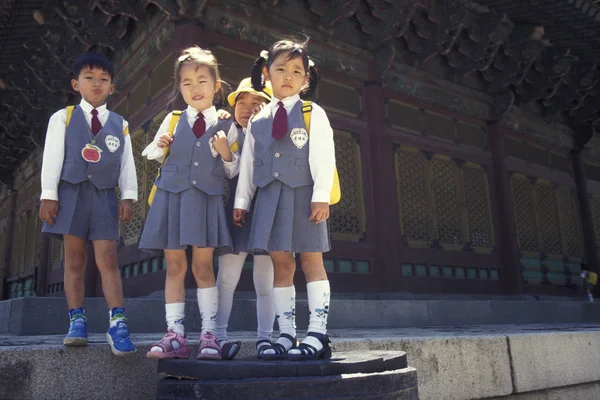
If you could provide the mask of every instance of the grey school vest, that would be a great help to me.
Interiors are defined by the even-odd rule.
[[[232,120],[219,120],[217,124],[209,127],[198,140],[190,127],[185,111],[180,117],[169,153],[162,167],[160,176],[155,183],[157,187],[169,192],[176,193],[195,187],[210,195],[224,195],[226,175],[222,160],[219,156],[213,158],[208,141],[217,131],[222,130],[227,134],[232,124]]]
[[[82,108],[77,106],[73,111],[69,124],[66,129],[64,162],[61,176],[62,180],[75,184],[88,180],[100,190],[113,189],[118,186],[124,145],[123,124],[123,117],[113,112],[109,112],[109,116],[106,122],[96,137],[96,145],[102,150],[100,161],[96,163],[91,163],[84,160],[82,154],[82,150],[90,141],[91,131],[88,127]]]
[[[252,134],[255,140],[253,183],[259,187],[264,187],[273,181],[278,180],[293,188],[314,185],[310,170],[309,161],[309,151],[308,134],[305,128],[302,111],[302,101],[298,101],[288,116],[288,131],[284,137],[276,141],[272,136],[273,117],[270,112],[262,112],[252,120]]]

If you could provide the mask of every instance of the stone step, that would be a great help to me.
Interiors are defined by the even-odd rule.
[[[523,323],[600,323],[600,303],[590,303],[578,301],[550,300],[539,301],[531,300],[374,300],[336,299],[331,302],[331,311],[328,326],[334,329],[367,328],[390,328]],[[0,332],[18,335],[57,334],[64,333],[67,327],[67,308],[65,298],[19,298],[0,302]],[[132,332],[161,332],[165,331],[164,312],[164,300],[156,298],[128,298],[125,303]],[[235,299],[229,325],[230,331],[250,331],[256,329],[256,300],[247,298]],[[85,303],[90,332],[103,333],[107,327],[108,315],[106,303],[103,298],[88,298]],[[188,331],[195,332],[200,330],[200,319],[196,300],[186,300],[186,327]],[[297,326],[302,327],[308,324],[307,300],[298,300],[296,309]]]
[[[463,327],[365,329],[331,329],[329,333],[335,352],[358,351],[403,351],[407,353],[408,364],[418,371],[418,391],[421,400],[461,400],[491,398],[535,398],[594,399],[600,386],[600,373],[597,350],[600,346],[600,323],[593,324],[511,325],[487,325]],[[62,335],[42,336],[0,335],[0,398],[19,399],[105,399],[109,398],[142,399],[156,399],[158,382],[162,375],[157,372],[157,361],[145,359],[145,351],[162,335],[149,333],[133,335],[139,352],[130,358],[119,358],[112,355],[102,334],[93,334],[87,348],[66,348],[61,345]],[[238,358],[252,357],[255,353],[254,331],[231,333],[231,340],[243,340]],[[197,354],[198,334],[190,334],[192,355]]]
[[[260,360],[253,356],[245,358],[236,357],[232,362],[212,361],[198,361],[192,358],[185,360],[159,360],[157,370],[169,377],[206,380],[224,379],[237,380],[244,379],[321,376],[360,373],[376,373],[404,369],[408,367],[406,353],[399,351],[379,351],[357,352],[347,351],[345,352],[336,352],[329,361],[320,360],[308,361],[300,363],[283,360],[277,362]]]
[[[158,382],[156,399],[208,399],[246,400],[257,399],[267,400],[274,399],[377,399],[384,400],[389,399],[418,400],[417,374],[415,369],[408,367],[406,354],[402,352],[390,351],[335,352],[331,359],[300,362],[284,361],[265,361],[252,358],[229,361],[163,360],[158,360],[158,369],[165,377]]]

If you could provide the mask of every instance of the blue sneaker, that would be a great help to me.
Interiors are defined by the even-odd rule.
[[[69,311],[70,320],[70,324],[68,333],[63,340],[63,344],[67,346],[86,346],[88,342],[87,325],[87,318],[85,317],[83,308],[77,308]]]
[[[124,315],[124,308],[113,308],[111,312],[111,324],[116,323],[108,329],[106,336],[108,342],[111,348],[112,353],[117,356],[121,356],[135,353],[136,349],[135,346],[129,337],[129,331],[127,323],[127,320]]]

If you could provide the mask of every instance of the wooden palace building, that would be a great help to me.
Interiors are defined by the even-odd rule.
[[[283,35],[310,35],[310,51],[322,78],[315,100],[326,109],[335,131],[336,155],[342,188],[342,201],[331,209],[332,251],[324,255],[334,292],[575,295],[582,257],[597,271],[600,239],[600,138],[594,133],[600,122],[600,3],[592,0],[126,0],[3,0],[0,7],[0,298],[63,295],[62,243],[40,235],[39,206],[41,155],[49,116],[58,109],[80,101],[70,89],[70,66],[82,51],[101,51],[115,63],[117,92],[109,99],[109,107],[129,120],[139,183],[139,195],[134,222],[123,226],[119,260],[126,296],[141,296],[164,288],[164,258],[139,251],[137,243],[148,209],[146,200],[159,164],[141,158],[141,151],[154,135],[167,111],[183,107],[182,99],[171,102],[174,57],[183,47],[196,44],[214,51],[221,65],[224,80],[234,87],[249,72],[258,53]],[[100,281],[92,257],[88,257],[87,295],[101,295]],[[241,289],[250,291],[253,281],[248,267],[242,278]]]

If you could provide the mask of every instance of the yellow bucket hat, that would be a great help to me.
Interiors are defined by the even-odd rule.
[[[251,82],[251,78],[248,77],[243,79],[239,84],[237,90],[229,94],[227,98],[228,102],[230,106],[234,107],[237,98],[241,93],[246,92],[263,98],[270,101],[273,94],[272,89],[270,82],[265,82],[265,86],[262,91],[258,91],[254,90]]]

